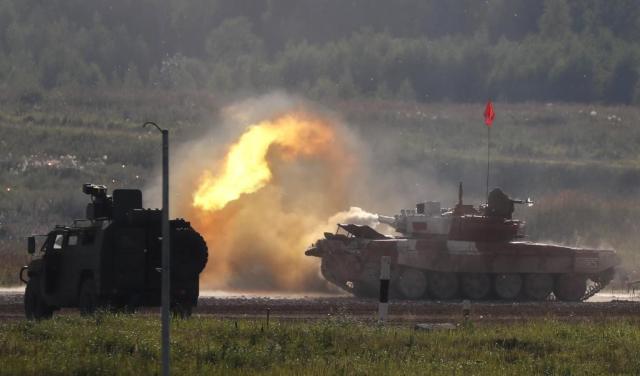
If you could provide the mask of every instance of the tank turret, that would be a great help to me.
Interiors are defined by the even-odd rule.
[[[428,202],[417,204],[416,209],[402,209],[399,214],[392,217],[381,215],[378,216],[378,221],[394,228],[396,232],[408,237],[422,238],[447,235],[452,219],[451,211],[443,211],[439,202],[428,201]]]
[[[458,192],[458,201],[454,208],[441,208],[441,202],[430,201],[418,203],[415,209],[405,209],[393,217],[381,215],[378,216],[378,221],[392,227],[404,237],[415,238],[429,238],[444,237],[456,240],[473,241],[507,241],[523,237],[522,229],[525,222],[512,219],[513,207],[515,203],[524,203],[520,200],[512,200],[498,188],[494,189],[489,196],[489,201],[487,205],[476,208],[472,205],[463,204],[463,184],[460,182]]]

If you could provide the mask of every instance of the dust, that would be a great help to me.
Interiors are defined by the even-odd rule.
[[[326,291],[328,285],[318,274],[318,260],[304,256],[305,249],[326,230],[335,228],[336,215],[344,210],[352,199],[354,179],[359,179],[359,161],[357,150],[361,147],[338,116],[301,100],[277,94],[235,103],[222,110],[222,122],[205,137],[181,146],[173,159],[173,193],[172,216],[185,216],[205,238],[210,249],[209,263],[202,276],[202,288],[238,291]],[[375,216],[364,211],[348,210],[351,214],[372,220]],[[260,131],[259,137],[245,136]],[[207,200],[218,200],[212,204],[202,204]]]

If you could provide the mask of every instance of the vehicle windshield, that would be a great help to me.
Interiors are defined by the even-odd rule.
[[[53,249],[62,249],[63,241],[64,237],[63,234],[57,234],[56,233],[55,238],[53,245]]]
[[[41,252],[44,252],[52,250],[57,250],[62,249],[63,242],[64,238],[63,234],[56,233],[54,234],[52,233],[47,236],[40,249]]]

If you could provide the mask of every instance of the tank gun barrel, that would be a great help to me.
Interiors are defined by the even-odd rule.
[[[531,206],[533,206],[534,202],[531,198],[527,198],[526,200],[519,199],[511,200],[514,204],[524,204],[530,207]]]
[[[382,223],[386,224],[395,228],[397,227],[397,223],[396,218],[388,216],[380,215],[378,215],[378,220],[381,224]]]

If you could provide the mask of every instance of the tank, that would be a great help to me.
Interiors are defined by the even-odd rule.
[[[498,299],[508,301],[526,300],[539,301],[551,299],[566,301],[584,301],[606,286],[611,280],[620,261],[614,250],[580,248],[526,241],[523,232],[524,222],[512,217],[515,204],[533,204],[530,200],[512,200],[498,188],[491,191],[486,204],[476,207],[464,204],[460,185],[457,205],[451,209],[442,208],[439,202],[426,202],[417,204],[416,209],[404,210],[392,217],[379,215],[378,220],[394,228],[401,236],[384,235],[367,225],[339,224],[337,233],[327,233],[306,250],[305,255],[321,258],[321,274],[330,283],[359,297],[377,297],[379,289],[380,260],[383,255],[391,258],[391,294],[397,298],[447,300],[463,298],[474,300]]]
[[[72,226],[56,225],[48,234],[28,237],[28,251],[33,257],[30,263],[20,269],[20,280],[26,284],[24,299],[25,315],[30,319],[40,319],[49,318],[55,310],[65,307],[76,307],[84,314],[90,314],[99,309],[135,311],[138,307],[161,306],[161,209],[142,209],[142,192],[136,189],[115,189],[112,196],[107,194],[107,186],[84,183],[82,191],[92,198],[86,209],[86,218],[73,221]],[[208,257],[207,245],[200,234],[184,219],[172,219],[170,223],[171,285],[171,308],[175,315],[188,316],[197,304],[199,292],[199,275],[206,265]],[[37,253],[37,238],[41,244]]]

